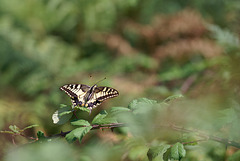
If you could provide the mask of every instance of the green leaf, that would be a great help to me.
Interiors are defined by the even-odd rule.
[[[112,107],[109,114],[111,114],[113,116],[118,115],[120,113],[126,112],[130,112],[131,110],[129,108],[123,107]]]
[[[148,152],[147,153],[148,159],[151,161],[163,161],[163,156],[166,151],[170,148],[170,145],[163,144],[163,145],[156,146],[149,148]]]
[[[184,156],[185,158],[186,152],[186,150],[184,148],[183,144],[182,144],[178,142],[172,146],[171,151],[171,158],[177,160],[181,160]]]
[[[1,133],[14,134],[14,132],[12,131],[0,131],[0,133]]]
[[[68,107],[68,106],[64,104],[60,104],[60,108],[63,108]]]
[[[173,95],[166,98],[163,102],[163,103],[167,103],[171,101],[179,98],[183,98],[184,96],[181,94],[177,94],[179,95]]]
[[[11,130],[15,133],[21,133],[19,131],[20,129],[15,125],[10,125],[9,128]]]
[[[155,105],[157,104],[157,101],[156,100],[152,100],[145,98],[139,98],[137,99],[136,99],[131,102],[130,103],[128,106],[128,108],[132,110],[134,114],[145,113]]]
[[[70,143],[74,142],[76,139],[79,139],[79,142],[81,142],[82,138],[91,130],[92,126],[88,126],[86,127],[80,127],[73,130],[69,133],[67,134],[65,138],[66,138],[66,140]]]
[[[61,125],[65,123],[72,117],[73,113],[72,108],[68,106],[64,106],[64,108],[62,104],[59,110],[58,110],[52,115],[52,119],[54,124],[58,124]]]
[[[92,124],[101,124],[102,120],[109,114],[104,110],[102,111],[97,115],[96,115],[92,121]]]
[[[32,125],[28,126],[21,130],[23,131],[27,129],[28,129],[39,126],[40,125]]]
[[[50,143],[46,141],[40,143],[40,142],[25,144],[25,145],[10,151],[11,150],[6,151],[6,153],[3,160],[8,161],[77,161],[76,157],[75,152],[77,150],[74,150],[72,145],[69,144],[65,141],[61,139],[57,139],[59,140],[53,141]],[[77,156],[78,159],[80,157],[78,156]],[[77,160],[80,161],[80,159]],[[82,157],[82,152],[81,155]]]
[[[168,148],[170,149],[166,149],[168,150],[164,153],[163,158],[164,161],[169,161],[170,160],[171,148]]]
[[[240,160],[240,150],[238,150],[238,151],[233,154],[233,155],[228,158],[228,161],[235,161]]]
[[[146,157],[147,150],[148,152],[148,147],[145,145],[138,145],[140,146],[135,146],[128,150],[128,156],[130,160],[144,160],[148,159]],[[146,159],[142,159],[145,158],[146,158]]]
[[[92,122],[92,124],[98,124],[96,125],[106,124],[113,123],[117,123],[116,119],[114,117],[108,116],[108,113],[104,110],[102,111],[97,115],[95,116]]]
[[[139,105],[152,105],[157,104],[157,101],[156,100],[152,100],[145,98],[137,98],[139,99],[134,99],[133,101],[129,103],[128,107],[129,109],[133,110],[137,108],[138,108]]]
[[[88,121],[81,119],[80,120],[72,121],[71,124],[77,126],[90,126],[90,123]]]
[[[74,111],[63,111],[65,112],[61,112],[59,115],[59,117],[62,117],[63,115],[67,115],[72,113]]]
[[[71,132],[66,135],[65,138],[69,143],[71,143],[75,141],[77,139],[74,134],[72,130]]]
[[[77,110],[78,109],[82,111],[85,111],[89,113],[90,113],[90,109],[89,109],[85,107],[77,106]]]
[[[225,127],[229,128],[229,139],[234,140],[240,139],[239,138],[240,129],[239,126],[240,122],[239,113],[237,109],[240,109],[240,107],[238,104],[236,107],[236,104],[234,109],[234,107],[226,109],[220,111],[220,115],[222,115],[216,121],[216,125],[220,128]]]
[[[38,140],[41,141],[46,139],[46,137],[45,137],[43,132],[42,131],[38,131],[37,134]]]

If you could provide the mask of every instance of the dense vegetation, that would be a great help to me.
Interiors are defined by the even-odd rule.
[[[240,56],[239,36],[240,30],[240,3],[236,0],[201,0],[170,1],[156,0],[130,0],[126,1],[120,0],[72,0],[68,1],[60,0],[47,1],[43,0],[0,0],[0,7],[0,147],[0,158],[7,161],[20,160],[56,160],[60,161],[71,160],[131,160],[229,160],[240,160],[240,70],[239,66]],[[61,85],[72,83],[79,83],[91,85],[106,77],[106,79],[97,85],[109,86],[117,89],[120,94],[117,98],[108,100],[89,114],[85,108],[79,108],[76,113],[77,118],[69,112],[71,105],[70,98],[58,89]],[[53,123],[52,116],[56,110],[60,111],[56,117],[61,120],[57,125]]]

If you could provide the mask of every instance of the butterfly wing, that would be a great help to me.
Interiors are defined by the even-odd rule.
[[[96,107],[101,104],[104,100],[111,98],[116,97],[120,94],[119,93],[116,89],[109,87],[96,87],[93,92],[91,99],[89,99],[86,103],[86,107],[88,107],[91,111],[91,109]]]
[[[85,96],[87,92],[88,92],[91,87],[87,85],[81,84],[69,84],[65,85],[64,84],[61,88],[60,86],[60,90],[64,91],[68,96],[70,96],[73,106],[78,106],[78,105],[82,106],[82,104],[85,104]]]

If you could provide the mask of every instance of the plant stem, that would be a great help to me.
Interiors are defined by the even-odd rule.
[[[206,139],[207,140],[211,140],[225,144],[227,146],[232,146],[240,149],[240,143],[232,141],[229,140],[225,138],[221,138],[216,136],[206,134],[197,130],[192,130],[181,127],[174,125],[170,124],[172,125],[161,125],[161,127],[170,128],[177,131],[188,133],[194,133],[198,136]]]

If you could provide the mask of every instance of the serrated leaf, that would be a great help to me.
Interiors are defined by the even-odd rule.
[[[92,124],[96,124],[99,125],[113,123],[117,123],[116,119],[115,118],[115,117],[108,116],[108,113],[104,110],[102,111],[97,115],[95,116],[92,122]]]
[[[107,124],[118,123],[118,122],[115,117],[106,116],[106,117],[96,124],[100,125]]]
[[[148,147],[144,145],[141,145],[133,147],[127,152],[129,153],[128,156],[130,159],[131,160],[145,160],[142,158],[146,158],[147,160],[146,156],[147,150],[148,152]]]
[[[181,94],[177,94],[179,95],[173,95],[166,98],[166,99],[162,102],[167,103],[171,101],[179,98],[183,98],[184,96]]]
[[[132,111],[128,108],[124,107],[112,107],[109,114],[111,114],[113,116],[120,114],[119,113],[125,112],[129,112]]]
[[[131,104],[127,105],[129,106],[127,107],[133,111],[133,114],[142,114],[147,112],[152,109],[153,106],[157,104],[157,101],[148,99],[146,98],[138,98],[140,99],[136,99],[129,103]]]
[[[170,148],[170,145],[163,144],[163,145],[156,146],[149,148],[148,152],[147,153],[148,159],[151,161],[163,161],[163,156],[166,151]]]
[[[152,100],[145,98],[137,98],[139,99],[135,99],[129,103],[128,108],[132,110],[136,109],[136,107],[137,109],[139,105],[152,105],[157,104],[157,101],[156,100]]]
[[[92,121],[92,124],[98,124],[109,114],[104,110],[102,111],[97,115],[96,115]]]
[[[72,134],[72,131],[66,135],[65,138],[69,143],[70,143],[74,142],[77,138],[75,136],[73,132]]]
[[[32,125],[28,126],[21,130],[23,131],[27,129],[28,129],[39,126],[40,125]]]
[[[171,151],[171,158],[177,160],[181,160],[184,156],[185,158],[186,152],[186,150],[184,148],[183,144],[182,144],[178,142],[172,146]]]
[[[65,107],[62,107],[58,110],[52,115],[52,119],[54,124],[58,124],[61,125],[65,123],[72,117],[73,113],[72,109],[70,108],[72,107],[67,106],[63,106]]]
[[[169,161],[170,159],[171,148],[167,149],[167,150],[163,155],[163,160],[165,161]]]
[[[72,121],[71,124],[77,126],[90,126],[90,123],[88,121],[81,119],[80,120]]]
[[[19,131],[20,129],[15,125],[10,125],[9,128],[11,130],[15,133],[21,133]]]
[[[66,138],[66,140],[70,143],[74,142],[76,139],[79,139],[79,142],[81,142],[82,138],[91,130],[92,126],[88,126],[86,127],[80,127],[73,130],[69,133],[67,134],[65,138]]]

